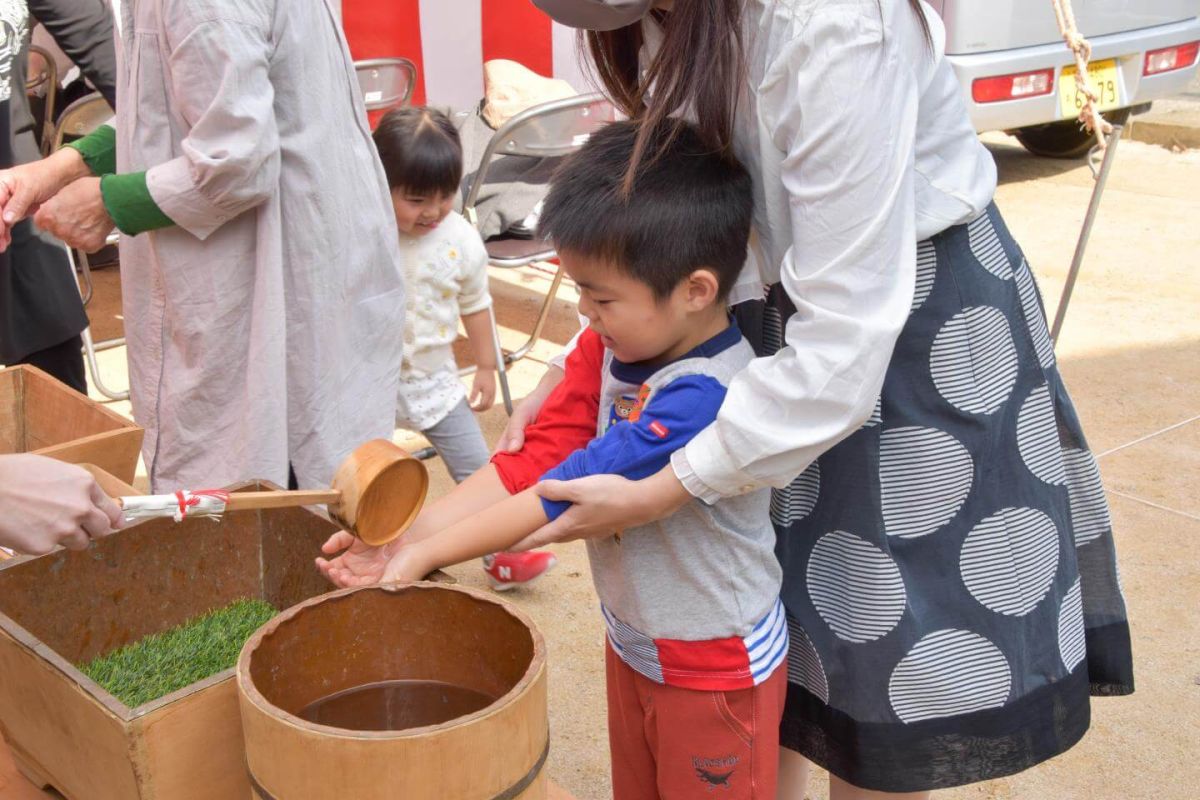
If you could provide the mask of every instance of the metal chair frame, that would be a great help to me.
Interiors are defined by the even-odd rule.
[[[598,92],[552,101],[534,106],[513,116],[493,134],[484,151],[464,202],[463,212],[468,221],[478,229],[479,223],[475,205],[493,159],[498,155],[517,155],[543,158],[566,156],[578,150],[594,130],[616,118],[616,108]],[[563,278],[563,271],[554,249],[548,246],[517,258],[498,256],[489,251],[489,266],[510,269],[524,267],[540,261],[554,262],[556,267],[550,287],[540,309],[534,328],[526,342],[510,353],[504,354],[499,347],[499,335],[492,315],[493,331],[497,346],[497,367],[507,411],[512,411],[506,366],[524,358],[540,339]]]
[[[362,60],[354,62],[355,73],[364,96],[364,102],[367,111],[385,110],[408,104],[414,90],[418,74],[415,64],[406,58],[395,57]],[[379,71],[395,69],[407,74],[408,79],[403,92],[398,95],[381,95],[377,98],[370,97],[372,90],[368,90],[364,85],[364,78],[378,77]],[[375,75],[370,74],[374,71]]]
[[[43,156],[49,155],[54,126],[52,124],[54,105],[57,97],[58,83],[58,71],[57,64],[49,51],[37,45],[29,44],[28,50],[29,55],[38,54],[46,65],[45,69],[36,76],[27,75],[25,90],[27,94],[46,83],[44,110],[40,130],[39,150]]]
[[[113,117],[113,110],[99,93],[92,93],[71,103],[61,114],[50,139],[50,152],[57,150],[68,135],[81,136],[88,134]],[[109,388],[101,377],[96,352],[123,346],[125,342],[124,337],[95,342],[92,338],[89,325],[81,334],[86,363],[97,390],[104,396],[114,400],[124,400],[129,398],[129,390],[117,391]],[[82,279],[81,296],[85,308],[90,302],[95,292],[87,253],[66,247],[73,279],[77,272]],[[119,240],[119,234],[115,232],[107,236],[106,245],[116,244]]]

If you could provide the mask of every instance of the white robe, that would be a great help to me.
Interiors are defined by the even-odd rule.
[[[121,239],[122,285],[134,417],[146,429],[144,455],[155,491],[223,485],[250,477],[285,484],[290,461],[302,487],[327,485],[340,461],[357,445],[374,437],[391,437],[401,355],[404,291],[396,234],[385,177],[375,152],[345,39],[328,0],[127,0],[122,4],[116,158],[119,172],[145,171],[153,200],[178,226]]]

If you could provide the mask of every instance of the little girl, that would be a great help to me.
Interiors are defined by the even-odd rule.
[[[407,290],[407,304],[396,425],[424,433],[439,454],[457,484],[488,462],[490,453],[473,412],[490,409],[495,397],[496,363],[489,312],[491,301],[487,281],[487,253],[479,234],[461,215],[452,210],[462,177],[462,151],[458,133],[445,114],[430,108],[410,107],[391,110],[381,120],[373,136],[388,180],[400,241]],[[531,581],[553,566],[553,556],[547,553],[499,554],[484,561],[494,587],[504,589]],[[469,396],[460,382],[452,348],[460,315],[478,364]]]

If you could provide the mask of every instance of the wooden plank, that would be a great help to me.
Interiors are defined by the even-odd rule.
[[[144,783],[145,797],[168,800],[223,800],[248,797],[251,791],[245,767],[245,754],[235,681],[230,670],[224,679],[167,704],[145,716],[135,724],[134,737]]]
[[[42,790],[37,782],[31,780],[18,769],[6,741],[0,738],[0,796],[6,800],[46,800],[58,796]]]
[[[106,471],[92,464],[86,463],[79,463],[78,465],[93,475],[100,487],[111,497],[131,496],[140,494],[137,489],[128,483],[118,479]]]
[[[92,800],[127,800],[137,797],[136,777],[128,755],[128,743],[123,723],[73,681],[68,680],[59,667],[63,662],[42,646],[19,640],[6,629],[0,631],[0,674],[7,676],[0,684],[0,717],[5,720],[5,733],[13,750],[31,763],[53,771],[55,787],[68,797]]]
[[[144,433],[141,428],[126,428],[92,435],[55,445],[40,448],[31,452],[71,463],[91,463],[127,484],[134,480],[138,458]]]
[[[27,451],[60,444],[100,433],[132,427],[136,427],[132,422],[56,380],[44,372],[35,368],[23,365]]]
[[[9,752],[6,742],[0,737],[0,797],[4,800],[54,800],[58,796],[39,789],[23,775],[18,772]],[[553,781],[547,781],[546,800],[576,800],[574,796]],[[211,777],[213,773],[205,773],[205,779]],[[239,793],[238,798],[248,796]],[[238,737],[241,742],[240,725]]]
[[[24,419],[22,408],[22,385],[21,376],[25,373],[15,368],[0,369],[0,454],[7,454],[25,452]]]
[[[0,611],[71,663],[85,661],[151,634],[158,633],[239,598],[261,596],[260,551],[255,514],[230,514],[219,524],[198,517],[177,524],[171,519],[147,520],[95,541],[88,551],[60,550],[42,557],[9,561],[0,566]],[[316,573],[309,558],[306,571]]]

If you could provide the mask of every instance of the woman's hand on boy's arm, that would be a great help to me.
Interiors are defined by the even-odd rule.
[[[672,466],[668,464],[655,474],[641,480],[630,480],[621,476],[608,474],[594,475],[569,481],[545,480],[533,487],[538,495],[548,500],[572,503],[571,507],[554,520],[543,526],[508,549],[514,551],[536,549],[552,543],[591,538],[603,538],[625,530],[669,517],[692,498],[675,475]]]

